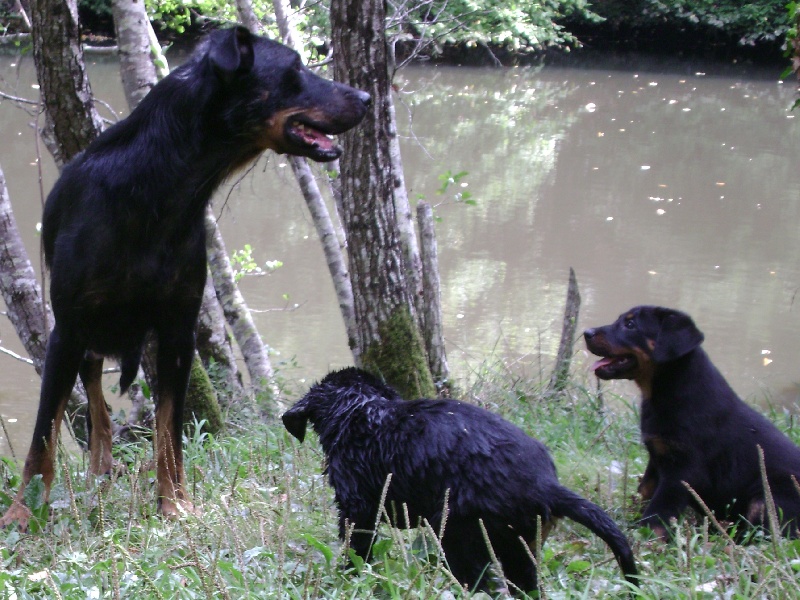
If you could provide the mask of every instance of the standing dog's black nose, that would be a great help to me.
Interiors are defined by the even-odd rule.
[[[590,328],[584,331],[584,338],[588,340],[595,336],[596,332],[596,328]]]

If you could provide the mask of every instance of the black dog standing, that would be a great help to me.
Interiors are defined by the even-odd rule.
[[[613,324],[586,330],[584,334],[588,350],[603,358],[594,365],[595,374],[602,379],[633,379],[642,391],[641,434],[649,454],[649,461],[639,487],[640,495],[650,500],[642,520],[661,537],[667,537],[667,525],[690,505],[699,509],[683,482],[688,483],[708,507],[721,518],[742,519],[759,526],[766,524],[764,487],[760,470],[758,447],[763,450],[768,482],[783,525],[792,534],[796,534],[800,515],[800,494],[793,479],[800,479],[800,449],[771,422],[742,401],[731,388],[700,346],[704,337],[689,316],[681,312],[661,307],[639,306],[621,315]]]
[[[522,591],[533,591],[537,588],[536,569],[525,546],[533,546],[537,538],[537,520],[541,521],[543,539],[559,517],[568,517],[591,529],[611,547],[627,579],[633,582],[637,573],[630,546],[622,533],[602,509],[559,484],[554,465],[545,446],[499,416],[476,406],[452,400],[427,400],[403,401],[395,391],[362,370],[350,368],[328,374],[282,417],[288,431],[302,442],[309,420],[318,435],[327,460],[326,472],[339,508],[339,538],[345,539],[348,524],[354,528],[350,543],[359,557],[368,558],[382,494],[388,476],[392,474],[384,506],[394,526],[403,528],[417,526],[423,518],[438,532],[442,521],[446,492],[448,496],[446,524],[442,544],[451,573],[464,585],[486,588],[490,556],[478,520],[482,520],[506,578]],[[411,523],[404,520],[404,504]]]
[[[67,399],[79,373],[89,398],[91,473],[102,474],[111,469],[111,426],[100,386],[103,356],[119,358],[123,393],[137,373],[146,334],[153,330],[158,342],[157,365],[158,381],[156,419],[157,490],[161,512],[168,515],[193,508],[186,498],[182,452],[183,406],[195,344],[194,333],[206,276],[204,211],[213,191],[228,176],[267,149],[327,162],[339,156],[340,150],[328,136],[344,132],[361,122],[371,97],[366,93],[316,76],[302,64],[298,54],[286,47],[237,27],[212,33],[191,59],[154,87],[128,118],[110,128],[64,169],[47,200],[43,218],[43,238],[46,261],[51,273],[51,299],[56,323],[49,340],[37,419],[19,493],[0,521],[0,527],[16,521],[23,530],[31,514],[23,503],[23,489],[34,475],[42,474],[47,495],[54,475],[54,451]]]

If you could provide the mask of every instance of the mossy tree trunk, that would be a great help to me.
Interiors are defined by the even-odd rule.
[[[436,393],[416,319],[413,283],[409,281],[406,260],[403,249],[394,196],[402,180],[402,173],[396,172],[391,156],[392,116],[385,30],[385,0],[331,0],[331,17],[335,79],[366,91],[372,96],[372,104],[363,122],[353,130],[342,136],[345,151],[341,160],[342,218],[347,237],[357,332],[351,344],[356,364],[382,377],[406,398],[431,397]]]

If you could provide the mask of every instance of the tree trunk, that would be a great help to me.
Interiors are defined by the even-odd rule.
[[[131,110],[136,107],[158,81],[158,77],[151,53],[151,43],[148,29],[149,21],[146,11],[144,1],[118,0],[112,0],[112,12],[119,51],[121,78],[127,101]]]
[[[28,258],[16,224],[2,169],[0,169],[0,286],[7,309],[9,318],[34,365],[35,371],[41,375],[45,357],[47,337],[53,317],[42,302],[42,293],[34,270]]]
[[[308,208],[322,246],[343,319],[349,344],[355,356],[361,355],[357,344],[357,335],[354,310],[353,292],[341,243],[318,185],[307,160],[302,157],[289,157],[290,163]],[[282,42],[298,51],[296,44],[299,36],[288,16],[291,9],[286,0],[272,0]]]
[[[331,217],[310,167],[304,157],[290,157],[290,162],[299,185],[307,204],[313,222],[322,245],[329,272],[331,276],[344,323],[349,345],[355,356],[360,355],[360,349],[357,345],[358,338],[355,318],[353,293],[349,274],[344,254]]]
[[[421,242],[422,286],[421,309],[420,307],[421,327],[428,357],[428,363],[437,388],[440,393],[449,391],[449,368],[446,357],[441,314],[441,292],[440,279],[438,267],[438,251],[435,236],[433,213],[430,204],[421,201],[418,205],[417,213]]]
[[[225,326],[225,317],[218,301],[212,280],[209,278],[206,283],[202,307],[199,319],[196,345],[198,352],[217,393],[218,399],[228,405],[245,396],[245,392],[235,359],[230,337]]]
[[[409,289],[412,295],[415,310],[420,328],[424,328],[423,322],[426,318],[421,312],[424,304],[423,293],[423,287],[422,262],[414,225],[414,216],[412,212],[404,179],[400,146],[396,120],[396,112],[391,93],[387,97],[387,103],[389,114],[387,125],[387,130],[389,137],[389,147],[394,183],[394,200],[400,238],[406,262]]]
[[[260,33],[260,23],[253,9],[252,2],[249,0],[236,0],[235,5],[236,3],[237,12],[239,16],[241,24],[247,28],[251,32],[256,34]]]
[[[102,128],[101,121],[95,109],[80,42],[77,6],[77,0],[30,0],[33,42],[33,53],[46,116],[46,130],[55,139],[54,158],[59,167],[70,160],[96,138]]]
[[[274,394],[271,384],[273,373],[267,350],[261,339],[251,315],[236,284],[224,242],[218,229],[215,217],[209,208],[206,213],[206,241],[210,268],[217,298],[244,358],[253,388],[259,394]]]
[[[362,353],[354,358],[365,368],[381,376],[407,398],[435,395],[435,389],[415,317],[413,293],[407,277],[408,271],[401,241],[395,199],[397,177],[391,159],[391,106],[385,35],[385,0],[331,0],[332,37],[334,50],[334,73],[337,79],[371,94],[372,104],[361,126],[341,136],[345,152],[341,160],[342,198],[342,215],[348,242],[357,327],[356,345]]]

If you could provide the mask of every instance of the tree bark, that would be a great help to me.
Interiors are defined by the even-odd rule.
[[[86,73],[79,33],[77,0],[30,0],[33,42],[33,53],[46,116],[46,131],[56,140],[53,155],[59,167],[64,165],[96,138],[102,128],[101,121],[95,109],[88,77]]]
[[[417,216],[421,240],[422,290],[420,314],[421,320],[421,327],[428,357],[428,363],[436,385],[440,393],[449,389],[448,383],[450,375],[446,356],[441,315],[441,290],[438,266],[438,250],[436,242],[432,209],[429,203],[419,202],[417,209]]]
[[[405,257],[409,287],[414,302],[413,304],[420,328],[424,328],[423,322],[427,318],[420,313],[424,304],[423,293],[423,268],[414,225],[414,216],[412,212],[404,179],[404,174],[396,120],[396,113],[393,99],[391,93],[387,97],[387,103],[389,114],[387,123],[390,157],[394,182],[394,200],[400,239]]]
[[[151,42],[148,29],[149,20],[143,0],[112,0],[112,12],[119,51],[121,79],[128,104],[132,111],[146,95],[159,79],[151,52]]]
[[[271,386],[273,372],[266,347],[263,343],[244,300],[236,284],[226,249],[214,216],[209,208],[206,213],[206,241],[210,268],[217,298],[244,358],[253,388],[258,393],[275,394]]]
[[[0,169],[0,286],[7,309],[9,318],[33,363],[36,372],[41,375],[45,359],[47,338],[52,322],[52,316],[46,306],[42,302],[42,292],[34,270],[28,258],[17,227],[2,169]]]
[[[230,337],[225,326],[225,317],[217,298],[212,279],[210,277],[206,283],[202,307],[199,318],[197,338],[197,349],[203,364],[217,391],[217,396],[219,400],[228,405],[245,396],[245,392],[235,359]]]
[[[355,356],[360,356],[360,350],[357,345],[357,336],[352,288],[342,245],[316,180],[307,160],[302,157],[289,157],[289,160],[319,237],[333,283],[345,327],[348,342]],[[298,34],[288,16],[291,9],[286,0],[272,0],[282,42],[296,50],[300,50],[297,46]]]
[[[251,0],[236,0],[235,4],[237,9],[241,24],[247,28],[251,32],[256,34],[260,33],[260,23],[253,9]]]
[[[394,171],[391,154],[391,105],[385,34],[385,9],[383,0],[331,0],[332,37],[334,50],[334,74],[337,79],[371,94],[372,104],[363,122],[356,128],[341,136],[345,151],[341,160],[342,200],[342,215],[348,242],[357,327],[356,345],[362,353],[354,358],[365,368],[381,376],[407,398],[435,395],[435,389],[414,313],[414,297],[408,281],[408,271],[401,241],[395,198],[397,175]]]
[[[360,350],[357,344],[358,337],[354,309],[353,291],[345,257],[331,217],[310,167],[305,159],[301,157],[291,157],[290,162],[308,208],[322,246],[337,298],[344,323],[349,345],[355,356],[360,355]]]

